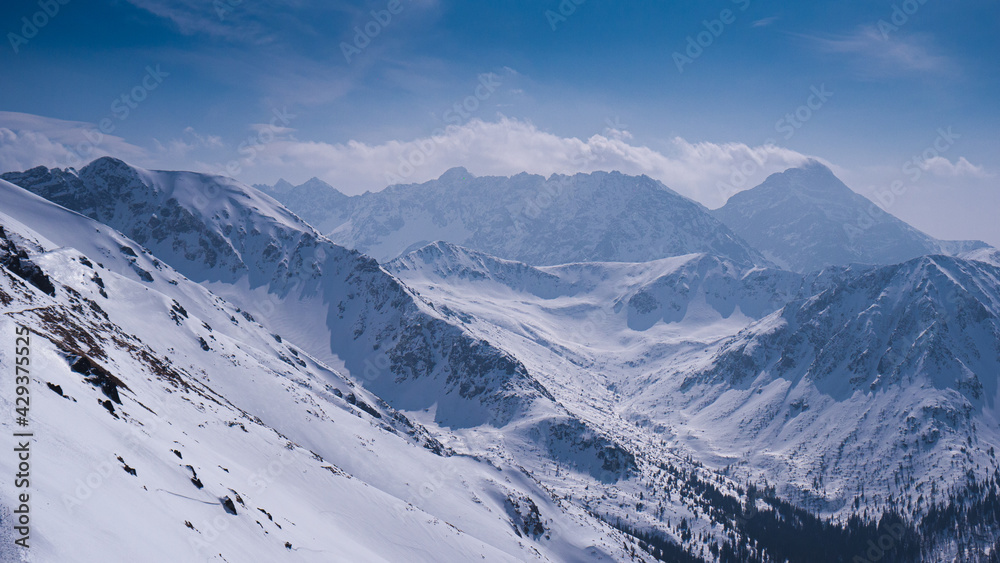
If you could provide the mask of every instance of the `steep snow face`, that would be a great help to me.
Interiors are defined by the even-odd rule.
[[[685,417],[705,434],[692,439],[751,466],[769,468],[778,480],[836,508],[868,493],[867,502],[882,505],[893,500],[908,511],[924,512],[933,501],[930,483],[963,483],[969,475],[979,478],[997,464],[992,449],[1000,444],[998,377],[1000,370],[1000,269],[985,263],[930,255],[899,265],[863,271],[841,283],[804,300],[797,300],[740,332],[711,357],[704,368],[691,370],[677,389],[686,397]]]
[[[460,167],[446,172],[440,179],[417,185],[396,185],[379,192],[334,201],[331,205],[322,208],[322,200],[286,201],[294,212],[315,218],[315,225],[334,241],[386,261],[440,239],[493,255],[534,265],[550,265],[584,261],[638,262],[700,252],[720,255],[742,266],[765,262],[760,255],[697,204],[645,176],[633,177],[614,172],[545,177],[523,173],[512,177],[477,177]]]
[[[848,188],[828,168],[813,160],[807,165],[769,176],[761,185],[735,195],[721,208],[711,213],[775,263],[784,268],[802,272],[817,270],[833,265],[848,265],[853,263],[886,265],[902,262],[922,255],[939,253],[956,254],[987,245],[978,241],[939,241],[915,229],[879,208],[876,204]]]
[[[275,201],[228,178],[181,172],[149,171],[132,167],[116,159],[102,157],[79,171],[39,167],[22,173],[6,174],[4,178],[45,198],[119,230],[169,263],[184,264],[184,274],[197,281],[217,281],[232,283],[245,277],[253,288],[268,283],[275,278],[287,274],[288,264],[282,264],[282,251],[313,245],[316,237],[300,220]]]
[[[562,503],[508,458],[457,455],[422,427],[305,352],[291,338],[273,333],[228,303],[146,253],[137,243],[101,225],[0,181],[0,337],[12,343],[16,324],[31,330],[32,505],[34,512],[30,552],[17,551],[6,528],[0,536],[0,560],[98,561],[113,557],[137,561],[472,561],[624,560],[623,536],[575,505]],[[16,503],[11,481],[5,479],[0,491],[0,516],[6,524]],[[13,366],[12,347],[0,346],[0,367]],[[12,476],[14,456],[2,456],[0,470]],[[0,408],[14,410],[13,394],[0,394]],[[1,418],[4,432],[12,432],[10,417]]]
[[[633,332],[642,332],[658,324],[671,325],[685,324],[689,329],[736,317],[747,321],[760,318],[778,309],[799,292],[807,277],[795,273],[768,269],[744,269],[725,259],[703,254],[691,254],[642,263],[590,262],[540,267],[495,257],[445,242],[438,241],[386,264],[386,268],[408,284],[422,291],[434,292],[455,285],[467,285],[478,293],[500,292],[528,296],[549,307],[562,301],[597,307],[612,305],[615,312]]]
[[[148,171],[105,157],[76,172],[38,168],[13,176],[23,187],[122,231],[184,274],[265,321],[269,327],[300,342],[307,351],[358,376],[371,389],[399,408],[418,410],[435,406],[439,423],[466,427],[489,423],[502,426],[548,393],[527,374],[525,368],[506,354],[472,338],[417,302],[396,280],[382,270],[374,260],[330,243],[274,200],[230,179],[193,173]]]

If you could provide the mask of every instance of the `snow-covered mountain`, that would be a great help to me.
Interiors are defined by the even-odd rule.
[[[266,318],[268,326],[292,338],[323,361],[364,377],[368,387],[382,393],[386,400],[414,410],[436,406],[437,421],[448,425],[468,425],[489,421],[502,425],[547,393],[508,355],[469,338],[459,327],[444,322],[369,258],[331,243],[272,199],[230,179],[184,172],[156,172],[135,168],[115,159],[102,158],[78,171],[36,169],[11,177],[18,185],[121,231],[178,271],[242,307],[251,318]]]
[[[555,467],[560,487],[583,491],[597,485],[635,490],[639,483],[636,473],[651,466],[651,459],[637,460],[637,455],[559,404],[511,355],[469,335],[463,327],[448,322],[369,259],[326,242],[270,200],[234,183],[194,174],[150,172],[110,159],[101,159],[79,172],[35,170],[20,181],[55,199],[62,199],[141,237],[202,282],[201,287],[228,294],[238,305],[227,318],[231,323],[262,323],[276,342],[293,342],[304,355],[314,348],[332,369],[376,394],[370,398],[344,394],[350,404],[367,405],[387,403],[409,412],[415,423],[425,422],[442,448],[478,458],[491,454],[489,465],[542,468]],[[99,244],[88,252],[96,257],[124,253],[122,271],[143,283],[185,288],[185,277],[135,242]],[[8,184],[3,200],[33,211],[19,213],[67,246],[87,237],[89,227],[66,231],[60,217],[45,220],[53,206]],[[513,491],[504,512],[516,521],[518,529],[535,528],[538,504]],[[303,282],[289,279],[287,264],[301,265],[300,248],[319,245],[310,266],[320,271]],[[618,541],[604,542],[607,547],[593,546],[588,553],[599,558],[614,552]],[[200,336],[190,343],[206,353],[214,348],[210,337]],[[608,502],[607,491],[594,488],[592,509]],[[274,361],[297,363],[297,355],[282,350]],[[662,535],[663,546],[681,550],[680,531],[674,541]],[[268,403],[262,387],[259,409],[280,410],[277,403]],[[404,471],[381,478],[409,483]],[[622,533],[597,520],[593,525],[613,535]],[[272,258],[280,241],[290,244],[276,260]],[[190,314],[191,306],[178,304],[177,315]],[[314,437],[323,427],[308,425],[308,433]],[[675,509],[695,519],[694,511],[679,506]],[[180,356],[176,348],[169,347],[164,357]],[[610,504],[599,512],[604,516],[614,510]]]
[[[868,494],[868,506],[894,504],[909,512],[926,511],[946,490],[972,477],[980,479],[998,465],[994,449],[1000,442],[1000,387],[1000,268],[983,263],[942,256],[926,256],[893,266],[847,271],[844,281],[806,298],[798,299],[727,340],[699,369],[691,370],[676,389],[691,397],[686,407],[693,426],[714,430],[704,443],[727,453],[751,467],[772,468],[775,481],[798,487],[815,502],[847,503]]]
[[[765,262],[758,253],[707,213],[707,209],[647,177],[600,172],[546,178],[525,173],[510,177],[476,177],[463,168],[454,168],[432,182],[391,186],[382,191],[348,198],[314,182],[301,189],[312,196],[304,199],[275,195],[336,242],[386,261],[440,239],[500,257],[537,265],[550,265],[584,261],[645,261],[698,252],[720,255],[745,266]]]
[[[736,194],[721,208],[711,213],[774,263],[784,268],[803,272],[821,269],[829,265],[870,264],[888,265],[902,262],[923,255],[940,253],[953,255],[988,246],[980,241],[939,241],[919,231],[888,213],[871,201],[847,187],[827,167],[816,161],[811,161],[805,165],[769,176],[760,186]]]
[[[1000,267],[1000,250],[992,247],[987,247],[965,252],[959,255],[962,258],[983,262]]]
[[[918,520],[968,484],[987,482],[1000,466],[994,452],[1000,444],[997,375],[1000,369],[1000,270],[983,262],[938,256],[919,258],[897,266],[837,268],[807,275],[760,269],[746,272],[710,256],[693,255],[639,264],[581,264],[536,268],[438,242],[387,264],[389,269],[441,309],[465,320],[473,332],[518,356],[562,402],[598,426],[662,442],[722,473],[768,480],[783,496],[820,513],[846,515],[897,510]],[[974,534],[966,540],[982,549],[991,544]]]
[[[286,194],[292,191],[297,186],[295,186],[283,178],[280,179],[272,186],[261,184],[254,184],[253,187],[261,191],[267,191],[273,194]]]
[[[0,490],[0,559],[7,561],[298,561],[583,560],[623,557],[624,535],[573,506],[562,506],[536,481],[499,457],[489,460],[460,455],[431,436],[426,428],[395,410],[339,372],[314,359],[295,344],[243,315],[243,311],[189,280],[114,231],[0,181],[0,307],[2,336],[13,343],[16,325],[30,330],[32,464],[30,492],[33,517],[28,551],[15,546],[10,522],[17,492],[8,479]],[[13,347],[0,349],[0,366],[14,366]],[[14,395],[3,393],[0,402],[6,412],[14,412]],[[12,456],[1,457],[0,469],[13,476]],[[13,421],[5,415],[1,425],[10,433]]]
[[[121,530],[139,530],[121,546],[131,560],[268,560],[852,561],[888,536],[894,544],[882,560],[986,560],[999,550],[997,375],[1000,370],[1000,274],[984,250],[962,259],[935,256],[886,267],[856,266],[800,274],[773,268],[699,207],[646,180],[614,174],[579,175],[538,212],[588,199],[613,213],[636,213],[662,232],[679,217],[690,218],[663,239],[709,248],[637,262],[591,262],[598,238],[625,257],[641,248],[619,243],[631,227],[600,220],[593,236],[573,217],[601,215],[590,205],[551,211],[555,234],[534,222],[531,231],[553,243],[552,254],[577,251],[589,261],[539,267],[440,241],[426,245],[383,265],[330,241],[270,197],[230,179],[184,172],[149,171],[104,158],[78,171],[39,168],[4,176],[30,191],[0,181],[0,309],[8,334],[16,321],[32,329],[43,364],[33,384],[39,433],[67,445],[73,463],[61,464],[39,437],[39,499],[58,505],[95,471],[106,481],[80,506],[65,504],[36,529],[66,531],[89,560]],[[452,193],[460,182],[510,188],[515,181],[542,188],[557,180],[525,175],[478,180],[455,169],[436,183],[389,188],[414,202],[420,189]],[[456,208],[486,218],[486,200],[469,188]],[[466,219],[442,205],[417,206],[417,215],[439,209],[442,229]],[[52,533],[38,536],[57,560],[74,547]],[[609,186],[632,195],[626,202],[606,199]],[[571,245],[564,229],[578,230],[582,245]],[[402,241],[386,230],[378,248]],[[0,553],[9,552],[11,537],[0,532]],[[506,248],[530,249],[526,238]],[[367,193],[349,205],[375,202]]]

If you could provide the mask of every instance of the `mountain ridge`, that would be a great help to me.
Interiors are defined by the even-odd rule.
[[[540,266],[583,261],[640,261],[696,252],[711,252],[748,266],[767,263],[762,256],[708,214],[708,210],[647,176],[627,176],[617,172],[596,172],[588,174],[541,176],[523,173],[508,177],[476,177],[459,166],[426,183],[388,186],[385,190],[350,197],[322,188],[334,202],[327,206],[284,199],[291,209],[309,220],[336,242],[386,261],[439,239],[484,251],[492,255]]]
[[[940,241],[916,229],[888,213],[844,184],[823,164],[813,160],[803,166],[773,174],[757,187],[733,195],[724,206],[710,213],[739,234],[771,260],[784,268],[803,272],[835,265],[844,266],[854,263],[886,265],[905,261],[918,256],[937,253],[957,254],[989,246],[980,241]]]

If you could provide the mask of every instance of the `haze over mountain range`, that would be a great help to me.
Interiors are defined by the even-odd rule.
[[[833,265],[897,263],[926,254],[958,254],[989,246],[981,241],[938,241],[899,220],[843,184],[828,168],[814,160],[803,166],[770,176],[758,187],[735,194],[722,208],[711,211],[647,177],[631,177],[613,172],[544,177],[524,173],[513,177],[475,177],[463,168],[454,168],[435,181],[417,185],[391,186],[385,190],[348,197],[316,177],[296,187],[283,180],[272,186],[256,185],[338,243],[368,254],[383,262],[438,239],[536,266],[582,261],[643,261],[697,252],[724,256],[742,264],[774,265],[801,273]]]
[[[712,211],[650,178],[611,171],[568,175],[477,176],[455,167],[437,179],[348,197],[320,180],[251,187],[220,175],[146,170],[106,156],[77,170],[40,167],[0,175],[0,310],[6,339],[18,324],[32,331],[32,406],[38,463],[32,555],[43,560],[99,560],[112,540],[117,554],[135,561],[526,561],[995,561],[1000,553],[1000,384],[1000,252],[980,241],[937,241],[855,193],[817,161],[776,174]],[[24,556],[6,524],[0,534],[0,553]],[[11,520],[12,489],[3,488],[1,520]],[[10,347],[1,347],[3,366],[15,362]],[[13,397],[1,394],[2,408],[13,410]]]

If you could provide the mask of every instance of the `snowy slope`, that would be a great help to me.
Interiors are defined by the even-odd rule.
[[[22,554],[39,561],[177,561],[224,560],[231,561],[568,560],[621,558],[622,535],[573,506],[558,504],[538,482],[498,456],[489,460],[454,454],[416,424],[281,337],[242,316],[239,310],[145,253],[133,240],[3,182],[2,255],[25,253],[14,269],[24,274],[30,261],[51,284],[51,296],[5,266],[0,267],[0,301],[3,337],[12,342],[15,322],[32,330],[32,429],[36,432],[32,487],[36,517],[30,553],[18,552],[1,536],[0,549],[5,561]],[[538,515],[539,533],[524,533],[513,525],[533,525],[531,506]],[[13,507],[10,484],[4,482],[2,506]],[[13,365],[9,346],[0,351],[0,366]],[[14,409],[10,394],[0,397],[5,412]],[[0,470],[11,473],[10,456],[0,459]],[[236,515],[226,511],[227,496]],[[26,226],[30,221],[47,235]]]
[[[581,261],[643,261],[699,252],[712,253],[744,265],[765,262],[758,253],[707,213],[705,208],[647,177],[600,172],[570,176],[554,175],[549,178],[524,173],[511,177],[475,177],[463,168],[455,168],[433,181],[417,185],[396,185],[379,192],[348,198],[329,196],[296,201],[283,199],[294,210],[329,235],[332,240],[385,261],[440,239],[494,255],[536,265],[550,265]]]
[[[705,349],[782,307],[789,300],[821,282],[794,273],[759,269],[745,272],[729,262],[699,253],[643,263],[581,263],[539,268],[497,258],[440,241],[387,264],[387,268],[447,316],[463,323],[473,334],[515,355],[566,408],[600,428],[617,428],[624,437],[636,435],[633,416],[618,409],[624,387],[640,393],[650,371],[680,355]]]
[[[785,268],[802,272],[816,270],[832,265],[867,264],[895,264],[921,255],[941,253],[952,255],[986,246],[980,241],[939,241],[909,226],[843,184],[828,168],[814,160],[802,167],[771,175],[759,186],[735,195],[721,208],[711,213],[774,262]]]
[[[135,168],[113,158],[99,159],[78,172],[36,168],[17,178],[21,186],[120,230],[189,278],[204,285],[291,338],[320,359],[364,378],[366,385],[400,408],[415,410],[436,406],[437,421],[451,425],[474,425],[488,421],[501,425],[547,394],[517,363],[502,352],[481,345],[422,306],[371,259],[330,243],[272,199],[230,179],[184,172],[156,172]]]
[[[642,263],[580,263],[557,266],[535,267],[518,262],[501,259],[444,242],[436,242],[385,265],[387,269],[434,303],[446,295],[465,303],[465,297],[495,311],[489,322],[499,325],[525,321],[521,317],[504,322],[504,309],[510,305],[506,300],[520,300],[533,307],[523,309],[524,316],[538,318],[552,317],[559,323],[597,323],[588,329],[596,339],[614,338],[624,327],[633,335],[654,331],[649,340],[663,341],[670,338],[693,338],[695,332],[723,325],[720,334],[726,334],[778,309],[806,283],[804,276],[779,270],[759,269],[746,270],[726,260],[703,254],[692,254]],[[597,344],[584,338],[575,331],[557,336],[561,329],[547,336],[557,340],[577,339],[583,349]],[[604,308],[611,308],[613,314],[607,315]]]
[[[559,404],[515,359],[450,323],[419,301],[370,260],[316,238],[314,247],[324,248],[317,273],[300,286],[277,274],[269,284],[249,288],[251,281],[241,277],[233,284],[210,280],[202,283],[241,302],[247,320],[256,318],[306,352],[313,350],[397,408],[408,410],[432,428],[444,425],[437,435],[449,447],[478,457],[489,451],[518,466],[545,466],[554,456],[562,467],[577,473],[581,491],[597,481],[610,484],[628,477],[637,469],[633,454],[605,436],[604,430],[588,426]],[[247,218],[241,228],[233,227],[234,239],[229,248],[259,248],[312,233],[291,228],[277,209],[272,216],[262,212],[269,201],[255,201],[252,214],[233,204],[244,190],[237,189],[218,199],[232,206],[210,215],[211,220],[195,225],[190,214],[166,232],[176,234],[174,239],[147,238],[147,245],[174,252],[175,260],[201,279],[237,274],[247,261],[261,266],[246,277],[255,277],[272,265],[249,252],[231,253],[227,260],[210,261],[204,253],[187,253],[192,259],[180,262],[186,240],[202,241],[228,228],[215,222],[236,216]],[[117,178],[98,184],[126,186],[131,208],[149,210],[148,200],[135,201],[142,190],[169,203],[179,191],[163,184],[136,182]],[[68,180],[55,195],[77,194]],[[297,250],[281,261],[301,265]],[[332,317],[334,329],[322,335],[323,327]],[[105,161],[113,170],[130,169],[118,163]],[[263,244],[257,237],[268,231],[271,243]],[[259,314],[262,304],[271,306],[270,314]],[[25,193],[12,189],[10,197],[26,197]],[[73,178],[88,176],[86,168],[80,174],[66,173]],[[187,180],[206,179],[192,174]],[[160,280],[154,271],[153,283]],[[502,432],[492,427],[504,425]],[[105,216],[115,217],[114,209]]]
[[[996,266],[1000,266],[1000,250],[990,247],[970,251],[960,254],[959,257],[969,260],[973,260],[987,263]]]
[[[271,199],[231,180],[191,173],[153,172],[135,168],[105,157],[78,172],[31,170],[34,190],[77,207],[145,240],[146,247],[213,291],[242,307],[250,319],[259,319],[271,329],[298,343],[302,349],[349,375],[397,409],[428,413],[427,423],[457,429],[488,425],[507,428],[505,435],[524,443],[534,457],[545,454],[553,442],[567,442],[574,465],[598,478],[616,479],[632,470],[631,456],[596,428],[589,428],[573,417],[523,365],[506,352],[470,335],[459,323],[452,323],[415,297],[371,259],[332,244]]]

